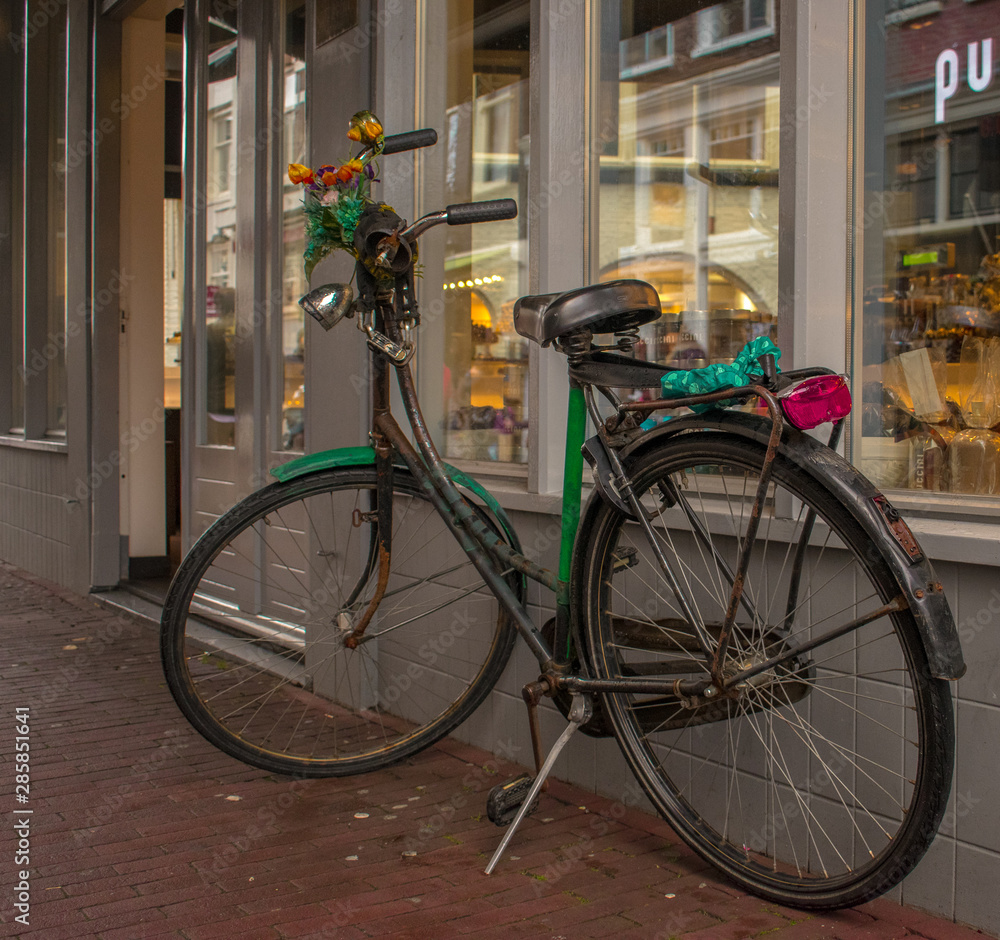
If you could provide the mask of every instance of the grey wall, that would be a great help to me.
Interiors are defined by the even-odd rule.
[[[77,522],[73,517],[83,513],[84,503],[68,503],[61,493],[71,498],[76,483],[67,480],[68,457],[65,453],[0,446],[0,559],[64,585],[87,590],[81,556],[85,554],[85,547],[74,543],[73,533]]]

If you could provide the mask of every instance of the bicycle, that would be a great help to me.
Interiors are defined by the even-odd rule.
[[[300,457],[272,471],[277,479],[222,515],[192,548],[174,578],[163,609],[161,647],[167,683],[182,712],[202,735],[231,756],[273,772],[322,777],[371,771],[411,756],[455,729],[482,702],[499,679],[519,635],[539,663],[539,678],[525,687],[537,774],[493,789],[490,817],[511,825],[487,872],[529,809],[561,749],[576,730],[613,736],[654,808],[698,854],[745,888],[777,902],[815,910],[858,904],[892,887],[916,865],[936,833],[950,788],[955,736],[948,681],[965,670],[944,590],[909,529],[882,494],[834,450],[845,413],[828,407],[830,388],[843,384],[823,368],[780,373],[766,354],[751,385],[642,402],[620,397],[616,389],[658,389],[668,368],[630,357],[639,326],[660,316],[659,299],[650,285],[626,279],[517,301],[517,332],[566,355],[570,382],[559,570],[546,570],[525,556],[505,510],[478,482],[442,461],[425,426],[409,364],[420,319],[412,280],[418,237],[434,226],[514,217],[512,199],[447,207],[408,226],[386,206],[369,204],[355,229],[357,299],[348,285],[326,285],[300,301],[327,330],[353,316],[371,348],[371,444]],[[569,723],[543,762],[538,731],[537,704],[553,696]],[[528,578],[555,592],[557,617],[540,631],[525,608]],[[825,444],[794,426],[796,396],[807,398],[833,427]],[[434,143],[433,130],[384,137],[383,155]],[[389,388],[394,370],[415,447],[391,415]],[[594,490],[581,512],[584,455],[593,469]],[[675,417],[648,430],[641,419],[665,410]],[[611,346],[593,340],[613,333]]]

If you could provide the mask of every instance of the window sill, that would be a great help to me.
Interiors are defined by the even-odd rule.
[[[674,66],[675,60],[673,54],[632,66],[620,68],[619,77],[621,81],[626,81]]]
[[[918,3],[909,7],[889,13],[885,17],[886,25],[896,25],[927,16],[931,16],[940,12],[943,7],[943,0],[926,0],[926,2]]]
[[[691,58],[695,58],[720,52],[751,43],[774,35],[774,26],[765,26],[734,35],[707,45],[693,48],[690,54]]]
[[[68,453],[68,443],[64,440],[25,439],[23,438],[0,435],[0,446],[38,451],[61,453]]]
[[[982,507],[947,505],[945,500],[932,509],[933,515],[919,515],[921,511],[927,512],[926,500],[915,499],[904,491],[895,491],[888,494],[914,533],[931,562],[953,562],[1000,567],[1000,501],[990,500],[990,508],[984,512]],[[546,494],[530,493],[514,478],[484,480],[482,476],[472,475],[487,488],[505,510],[560,517],[562,507],[561,494]],[[585,476],[582,498],[584,506],[595,488]],[[720,526],[727,521],[726,513],[720,508],[718,515]]]

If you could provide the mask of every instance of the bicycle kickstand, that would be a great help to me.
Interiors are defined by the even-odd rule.
[[[521,822],[528,813],[547,778],[557,758],[575,731],[589,720],[592,714],[592,705],[589,696],[575,694],[572,699],[569,714],[569,722],[547,755],[507,832],[484,871],[490,875],[495,868]]]

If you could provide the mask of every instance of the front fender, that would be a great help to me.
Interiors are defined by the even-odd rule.
[[[885,517],[888,501],[867,477],[840,455],[814,438],[786,424],[782,444],[782,456],[800,467],[833,493],[873,541],[884,548],[888,564],[902,586],[921,635],[932,675],[937,678],[958,679],[966,669],[957,630],[950,607],[931,564],[914,540],[909,551],[905,551],[898,536],[893,536]],[[626,462],[671,437],[714,431],[737,435],[766,447],[772,423],[763,417],[735,411],[717,410],[711,412],[672,419],[638,438],[623,449],[620,456]],[[594,501],[600,498],[595,490],[587,512],[594,511]]]
[[[373,466],[375,462],[375,452],[372,446],[356,446],[335,449],[304,455],[272,469],[270,474],[282,482],[287,482],[307,474],[323,470],[345,467]],[[521,545],[510,519],[498,501],[477,481],[463,471],[448,464],[443,464],[450,480],[459,488],[471,493],[481,501],[505,536],[510,547],[522,554]],[[400,459],[398,466],[406,471],[406,465]]]

